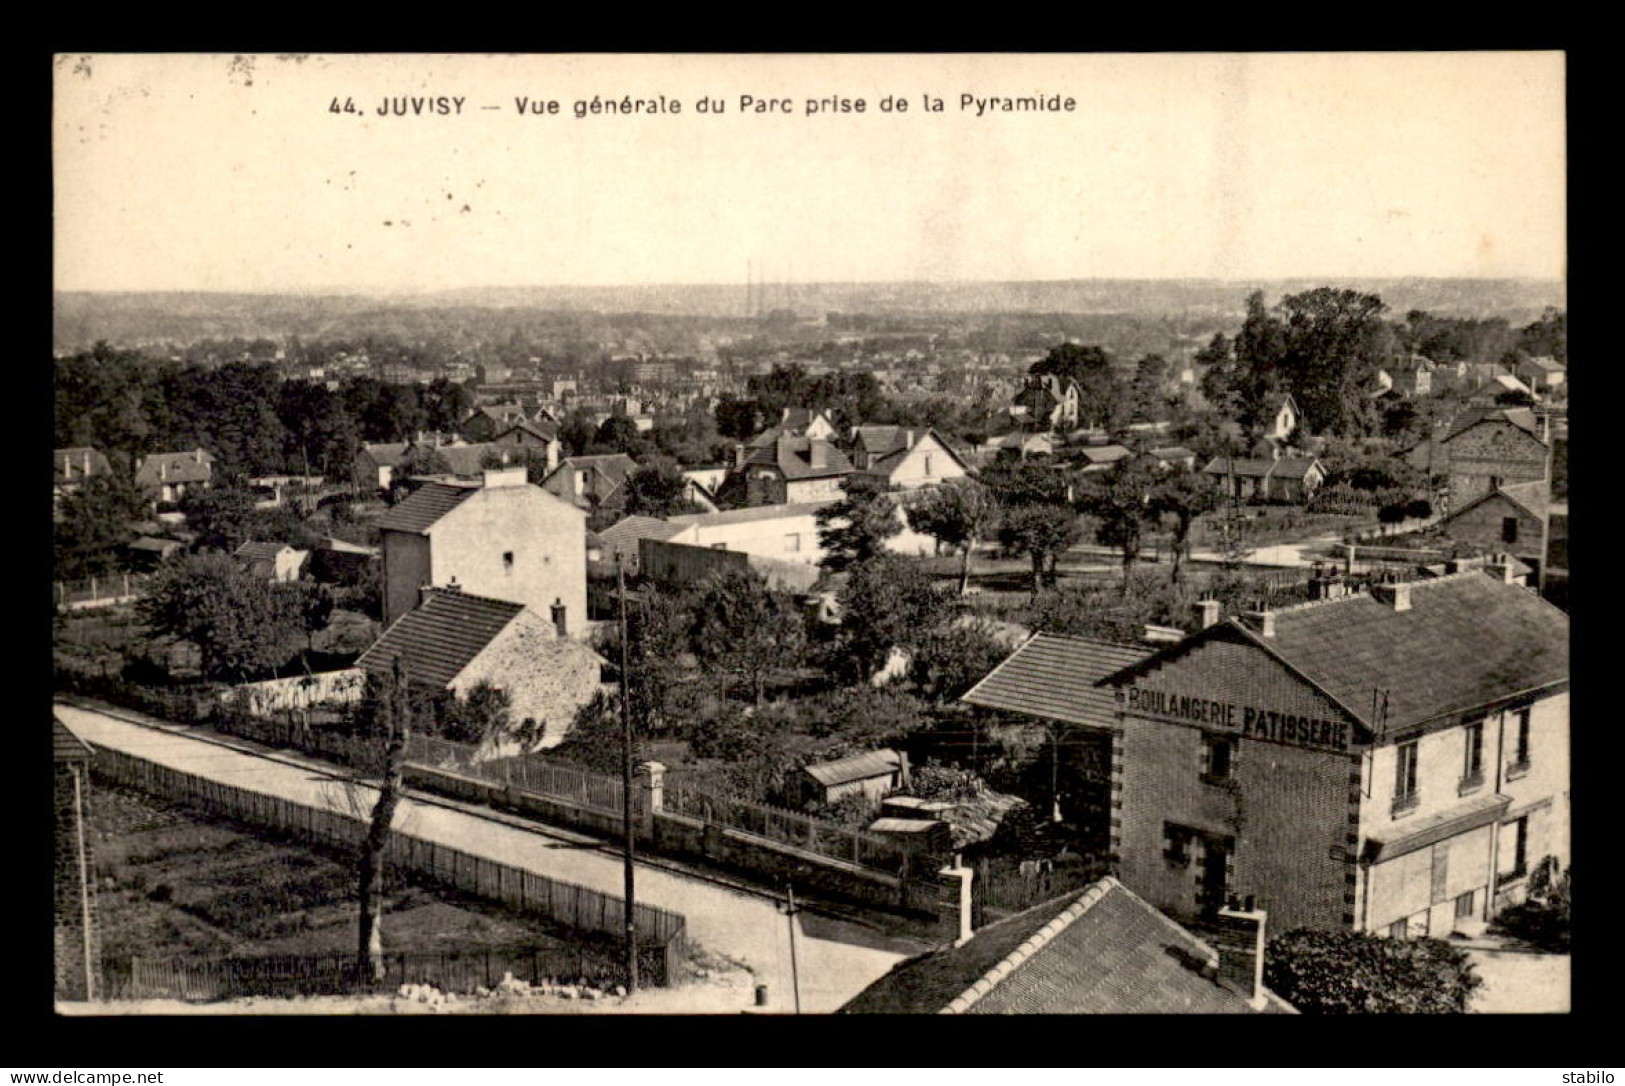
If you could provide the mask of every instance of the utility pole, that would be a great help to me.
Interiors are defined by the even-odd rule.
[[[619,552],[616,557],[617,592],[619,609],[620,669],[620,701],[623,745],[622,780],[625,942],[627,989],[629,996],[637,991],[638,984],[638,964],[635,917],[635,886],[634,840],[632,810],[632,736],[630,707],[628,657],[628,630],[624,573]]]
[[[796,949],[796,917],[800,910],[795,902],[792,883],[786,880],[787,903],[778,907],[786,915],[789,932],[790,957],[792,972],[792,986],[795,1012],[798,1016],[801,1012],[799,992],[799,979]]]
[[[1058,779],[1059,749],[1059,738],[1057,728],[1052,724],[1049,728],[1052,746],[1052,823],[1059,824],[1062,820],[1059,804]]]

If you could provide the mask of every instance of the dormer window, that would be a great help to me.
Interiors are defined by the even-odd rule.
[[[503,553],[503,562],[505,570],[511,570],[514,565],[515,555],[513,551],[508,551]]]

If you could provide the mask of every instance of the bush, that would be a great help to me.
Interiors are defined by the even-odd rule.
[[[1559,875],[1555,858],[1548,856],[1541,861],[1530,878],[1528,898],[1523,902],[1505,909],[1496,916],[1491,925],[1493,932],[1526,942],[1546,951],[1566,953],[1570,950],[1570,873],[1566,868]]]
[[[1466,952],[1439,939],[1391,939],[1363,933],[1296,930],[1270,941],[1266,952],[1265,985],[1300,1011],[1307,1014],[1373,1013],[1465,1013],[1473,993],[1483,984]]]

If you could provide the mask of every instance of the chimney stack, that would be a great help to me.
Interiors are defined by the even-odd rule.
[[[83,456],[83,475],[88,478],[91,473],[91,459],[90,452],[87,448]]]
[[[1246,617],[1251,620],[1260,635],[1266,638],[1273,638],[1275,634],[1275,616],[1274,612],[1263,610],[1248,613]]]
[[[560,639],[568,638],[567,607],[562,602],[561,598],[556,597],[555,601],[551,606],[551,618]]]
[[[734,466],[736,470],[743,470],[744,468],[747,454],[745,445],[741,443],[734,446]]]
[[[1212,599],[1203,599],[1195,602],[1193,606],[1198,616],[1198,629],[1206,629],[1216,624],[1220,621],[1222,606],[1220,601]]]
[[[1219,954],[1218,979],[1220,983],[1241,995],[1256,1009],[1261,1009],[1266,1002],[1263,980],[1265,937],[1267,912],[1254,909],[1254,899],[1249,897],[1238,907],[1233,898],[1231,906],[1220,910],[1201,933]]]
[[[1411,607],[1411,584],[1407,582],[1394,582],[1396,583],[1374,585],[1372,589],[1373,596],[1380,602],[1390,605],[1396,613],[1407,612]]]

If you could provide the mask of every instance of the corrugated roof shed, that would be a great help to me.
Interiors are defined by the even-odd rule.
[[[422,485],[404,500],[387,511],[377,520],[379,530],[422,533],[473,494],[479,486],[437,482],[430,482]]]
[[[458,591],[435,589],[428,591],[423,603],[397,620],[357,661],[355,665],[377,675],[390,675],[396,657],[401,658],[410,682],[444,689],[525,608],[522,604],[471,595]]]
[[[1079,892],[1070,893],[982,929],[965,944],[906,960],[841,1008],[840,1013],[1069,1014],[1125,1014],[1256,1013],[1244,997],[1202,974],[1203,967],[1218,961],[1213,949],[1108,876]]]
[[[1097,686],[1098,681],[1154,654],[1145,646],[1120,644],[1055,634],[1040,633],[1034,635],[961,698],[968,704],[1097,728],[1116,727],[1115,698],[1111,690]]]
[[[833,761],[804,766],[803,770],[822,786],[827,787],[894,774],[899,770],[901,763],[899,753],[889,749],[882,749]]]

